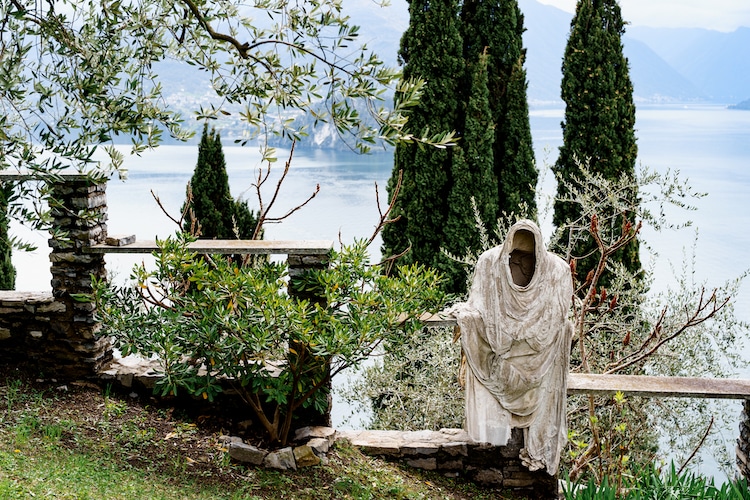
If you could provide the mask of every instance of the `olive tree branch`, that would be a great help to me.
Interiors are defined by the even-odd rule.
[[[314,58],[322,62],[328,66],[344,73],[353,77],[355,73],[329,60],[324,56],[316,53],[298,44],[282,40],[262,40],[251,44],[247,42],[241,42],[236,38],[230,35],[215,31],[193,0],[181,0],[187,7],[210,37],[215,40],[224,42],[233,46],[242,59],[251,59],[263,65],[270,74],[274,74],[270,67],[266,65],[263,61],[251,55],[251,51],[265,44],[271,44],[285,46],[301,52]]]

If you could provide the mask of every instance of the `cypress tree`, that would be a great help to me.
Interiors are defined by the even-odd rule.
[[[634,128],[635,122],[635,108],[632,97],[633,89],[629,74],[628,62],[623,53],[622,36],[625,30],[620,8],[616,0],[579,0],[573,20],[563,62],[562,97],[566,104],[563,127],[563,143],[553,170],[559,179],[571,182],[580,175],[579,161],[585,164],[592,173],[598,174],[609,180],[619,179],[623,174],[634,176],[637,148]],[[558,191],[554,209],[553,223],[559,227],[580,217],[579,206],[575,203],[562,200],[570,196],[564,183],[558,182]],[[641,268],[638,253],[638,242],[634,240],[613,257],[634,273],[638,273]],[[575,255],[587,255],[593,248],[593,241],[583,241],[574,251]],[[609,232],[609,238],[618,235],[622,224],[622,218],[611,227],[601,229]],[[586,259],[577,267],[585,272],[593,266],[593,261]],[[629,196],[637,202],[638,193],[635,189]],[[624,214],[633,222],[634,214]]]
[[[460,86],[464,73],[461,38],[458,27],[458,6],[455,0],[409,0],[410,23],[401,40],[399,55],[403,68],[403,78],[407,80],[418,77],[427,81],[420,104],[409,113],[410,129],[418,133],[429,130],[436,132],[455,130],[460,106]],[[389,199],[393,198],[398,172],[403,171],[402,187],[391,215],[400,219],[384,228],[382,234],[383,241],[382,252],[386,258],[412,248],[400,262],[405,263],[417,262],[437,268],[442,260],[440,249],[444,243],[443,235],[447,217],[446,199],[450,190],[453,150],[409,144],[398,144],[395,151],[393,173],[388,185]]]
[[[9,225],[8,217],[7,213],[9,200],[13,192],[13,188],[11,184],[5,183],[0,188],[0,290],[11,290],[15,289],[16,270],[12,263],[12,249],[8,233]]]
[[[192,192],[191,209],[184,223],[183,229],[189,232],[195,229],[200,229],[200,237],[207,239],[251,239],[258,219],[245,202],[233,199],[231,195],[223,150],[219,133],[205,125],[199,146],[198,158],[194,172],[190,182],[190,188]]]
[[[527,81],[524,67],[525,53],[523,46],[522,35],[525,30],[523,23],[524,19],[516,0],[468,0],[463,3],[461,14],[461,24],[465,59],[470,68],[479,63],[480,56],[486,52],[488,73],[487,81],[491,98],[490,103],[494,125],[494,143],[493,148],[494,174],[497,179],[497,201],[498,213],[520,213],[523,204],[532,215],[536,212],[535,189],[538,178],[538,172],[535,166],[527,99]]]
[[[448,216],[445,228],[445,247],[452,253],[462,257],[467,250],[475,254],[482,248],[478,233],[475,229],[475,217],[469,200],[474,197],[478,214],[485,227],[493,228],[496,223],[498,211],[497,198],[497,179],[494,174],[493,147],[495,133],[489,91],[487,84],[488,71],[486,55],[482,55],[473,66],[474,71],[470,83],[470,95],[465,116],[464,136],[461,145],[455,147],[452,168],[452,187],[447,201]],[[459,292],[466,290],[466,272],[462,265],[446,259],[441,270],[445,273],[447,290]]]

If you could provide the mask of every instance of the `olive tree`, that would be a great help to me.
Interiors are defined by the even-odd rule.
[[[176,66],[185,71],[187,80],[205,75],[209,81],[209,93],[190,112],[199,118],[215,119],[231,114],[244,124],[246,138],[277,136],[300,139],[306,131],[292,128],[294,114],[314,114],[315,123],[330,123],[356,147],[365,150],[375,141],[422,140],[408,131],[407,109],[416,102],[424,83],[414,80],[399,81],[398,72],[384,66],[376,54],[357,44],[358,28],[350,24],[340,0],[306,1],[262,0],[248,4],[235,0],[208,2],[200,0],[146,0],[139,2],[76,0],[9,0],[0,2],[0,169],[18,168],[46,178],[65,169],[125,174],[122,151],[114,146],[119,141],[130,141],[132,154],[157,146],[168,136],[185,141],[192,133],[183,116],[174,109],[165,95],[162,75]],[[19,202],[9,207],[11,215],[42,226],[49,221],[40,203],[31,210]],[[382,93],[395,86],[403,97],[391,110],[381,106]],[[450,142],[450,134],[430,137],[426,142]],[[371,111],[364,116],[356,110],[363,106]]]

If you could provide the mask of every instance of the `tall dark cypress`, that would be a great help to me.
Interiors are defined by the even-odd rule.
[[[623,53],[622,36],[625,30],[620,8],[616,0],[579,0],[573,20],[563,62],[562,97],[566,104],[563,132],[563,144],[553,170],[559,178],[571,181],[580,176],[578,161],[586,164],[591,172],[598,174],[609,180],[617,180],[622,174],[634,175],[637,152],[635,133],[635,108],[632,95],[633,89],[629,74],[628,62]],[[561,201],[570,194],[564,183],[558,183],[558,199],[555,204],[553,222],[559,227],[581,216],[579,204]],[[634,240],[629,246],[624,248],[613,257],[632,272],[638,273],[641,268],[638,253],[638,241]],[[577,255],[585,255],[594,247],[591,241],[582,243],[573,251]],[[622,219],[604,230],[613,235],[618,235],[622,224]],[[585,272],[594,265],[590,258],[577,267]],[[628,195],[637,203],[638,194],[635,188]],[[634,214],[624,214],[633,222]]]
[[[493,148],[495,129],[490,103],[490,96],[487,84],[488,71],[486,55],[482,55],[473,66],[472,77],[469,82],[469,98],[466,109],[462,143],[455,147],[451,174],[452,182],[450,193],[447,200],[448,216],[445,228],[445,248],[461,258],[467,251],[477,254],[481,248],[479,235],[475,228],[475,220],[470,200],[474,198],[478,214],[486,228],[490,230],[495,226],[498,214],[497,193],[497,179],[493,171]],[[441,269],[446,276],[448,291],[461,292],[466,289],[466,271],[460,264],[444,258],[444,265]]]
[[[213,239],[251,239],[258,219],[245,202],[233,199],[230,192],[229,182],[223,150],[219,133],[205,125],[199,146],[198,159],[190,184],[192,195],[191,209],[184,223],[184,230],[189,231],[200,228],[200,238]]]
[[[460,106],[460,86],[465,70],[462,55],[462,47],[458,24],[458,6],[455,0],[410,0],[409,5],[410,23],[401,40],[399,55],[403,68],[403,79],[421,78],[427,82],[420,104],[409,113],[409,129],[417,134],[426,131],[437,132],[455,130]],[[387,257],[411,249],[400,262],[405,263],[417,262],[437,268],[442,258],[440,249],[444,244],[443,234],[448,208],[446,202],[450,188],[453,149],[442,149],[411,144],[398,144],[394,156],[394,170],[388,185],[389,198],[393,197],[399,170],[403,172],[403,183],[392,214],[401,217],[397,222],[387,225],[383,231],[383,255]]]
[[[498,212],[518,213],[523,204],[532,215],[536,212],[535,191],[538,178],[538,172],[535,165],[527,99],[527,81],[524,67],[525,53],[523,46],[524,19],[516,0],[468,0],[463,3],[461,14],[461,22],[465,59],[470,68],[478,63],[480,55],[487,54],[488,83],[494,127],[493,161],[498,190],[497,199]]]

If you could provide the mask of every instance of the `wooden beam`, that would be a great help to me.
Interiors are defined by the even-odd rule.
[[[333,247],[333,241],[329,240],[199,240],[188,245],[189,250],[203,254],[277,254],[320,255],[328,253]],[[152,253],[159,249],[154,240],[136,240],[135,242],[125,245],[111,245],[101,244],[88,247],[87,251],[91,253],[116,253],[133,254]]]
[[[610,396],[619,391],[627,395],[651,397],[680,397],[726,399],[750,399],[750,380],[733,379],[648,376],[632,375],[614,375],[570,373],[568,379],[568,395],[589,394],[604,396]],[[434,315],[424,314],[421,319],[430,327],[444,326],[455,326],[457,321],[454,317],[443,312]]]
[[[750,380],[736,379],[673,377],[630,375],[613,375],[570,373],[568,379],[568,394],[612,395],[619,391],[627,395],[631,395],[651,397],[677,397],[731,399],[750,399]]]

